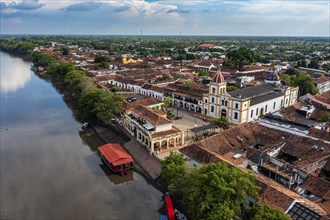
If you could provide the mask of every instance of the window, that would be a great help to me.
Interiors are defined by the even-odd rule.
[[[273,108],[274,110],[276,106],[276,102],[274,102],[273,104]]]
[[[266,105],[265,108],[265,112],[267,112],[268,105]]]
[[[286,104],[288,104],[288,99],[286,99]]]
[[[215,94],[216,93],[215,90],[216,92],[215,88],[212,88],[212,94]]]
[[[214,97],[212,97],[211,100],[212,103],[214,103]]]
[[[236,112],[234,112],[234,119],[238,119],[238,113]]]
[[[235,103],[235,109],[238,109],[239,108],[239,104],[237,103]]]
[[[214,113],[214,106],[211,106],[211,112]]]
[[[209,102],[207,101],[209,100],[205,99],[205,103]]]
[[[256,111],[256,116],[258,116],[259,110],[259,108],[257,108]]]
[[[224,105],[225,101],[223,99],[222,101],[222,105]]]
[[[251,110],[251,116],[250,116],[252,119],[253,115],[253,110]]]
[[[225,101],[225,106],[227,106],[227,101]]]

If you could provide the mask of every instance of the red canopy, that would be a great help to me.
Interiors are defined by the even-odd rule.
[[[170,196],[168,195],[165,196],[165,200],[167,211],[167,215],[168,213],[169,220],[175,220],[175,217],[173,207],[172,201]]]
[[[118,144],[106,144],[102,146],[101,146],[98,148],[99,150],[107,160],[115,166],[128,163],[133,162],[133,160],[131,156]]]

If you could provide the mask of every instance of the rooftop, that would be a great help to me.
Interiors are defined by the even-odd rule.
[[[160,115],[148,108],[142,105],[139,105],[135,107],[133,111],[142,118],[146,120],[150,123],[154,125],[155,126],[167,124],[173,123],[170,120]]]

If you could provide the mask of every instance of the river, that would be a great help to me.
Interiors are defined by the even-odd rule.
[[[93,136],[87,142],[79,134],[81,123],[76,120],[72,111],[65,103],[62,95],[53,87],[51,83],[36,76],[30,69],[31,63],[0,52],[1,80],[0,92],[1,96],[0,150],[0,191],[1,195],[0,206],[0,219],[40,219],[44,220],[51,219],[73,219],[159,219],[159,211],[163,205],[162,198],[162,193],[146,182],[142,176],[134,172],[129,173],[125,178],[109,173],[92,145],[102,144],[102,141]]]

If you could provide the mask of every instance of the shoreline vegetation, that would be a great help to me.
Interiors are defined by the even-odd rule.
[[[193,167],[187,166],[186,162],[181,154],[173,153],[162,162],[163,169],[160,177],[150,183],[164,193],[167,187],[173,195],[175,205],[182,208],[190,219],[234,219],[238,217],[244,220],[255,220],[259,219],[278,220],[287,220],[291,218],[278,210],[259,203],[250,208],[249,202],[246,198],[249,196],[256,198],[260,189],[254,184],[255,176],[250,173],[246,173],[236,168],[223,163],[213,163],[197,167]],[[26,59],[32,61],[37,73],[47,71],[47,76],[50,76],[52,83],[73,101],[73,111],[77,111],[77,115],[85,121],[91,122],[92,125],[110,124],[111,120],[120,115],[124,101],[122,96],[112,92],[108,92],[95,87],[90,78],[86,76],[85,72],[79,69],[69,62],[59,62],[53,56],[40,52],[33,51],[35,44],[11,40],[6,42],[2,41],[0,45],[0,50]],[[142,175],[148,180],[150,180],[143,172]],[[146,171],[144,167],[140,167],[142,171]]]

